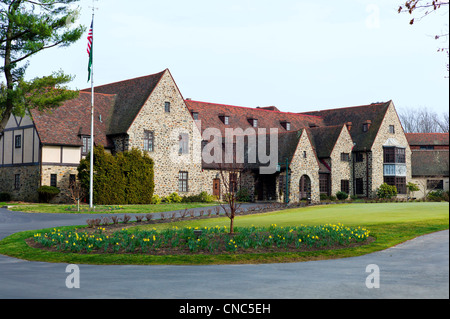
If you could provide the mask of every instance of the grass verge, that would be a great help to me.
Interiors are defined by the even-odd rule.
[[[163,203],[156,205],[120,205],[120,209],[118,209],[119,205],[105,206],[96,206],[96,211],[89,211],[87,205],[82,205],[83,210],[79,213],[90,214],[106,214],[110,213],[131,214],[154,213],[173,211],[203,207],[209,207],[217,205],[216,203]],[[29,213],[51,213],[78,214],[78,212],[73,210],[68,210],[69,207],[73,207],[73,205],[39,204],[16,204],[9,208],[9,210],[14,211],[19,211]]]
[[[386,249],[422,235],[449,229],[448,203],[399,203],[397,204],[369,204],[321,206],[304,209],[295,209],[265,214],[244,216],[236,218],[237,225],[243,227],[252,225],[263,226],[272,224],[285,225],[341,223],[347,226],[362,226],[370,230],[372,236],[376,238],[375,242],[363,246],[333,250],[325,250],[306,252],[293,252],[250,254],[194,255],[170,255],[158,256],[135,254],[83,254],[51,252],[29,247],[24,240],[36,234],[36,230],[14,234],[0,241],[0,254],[27,260],[60,263],[91,264],[107,264],[122,265],[127,264],[150,265],[193,265],[266,263],[295,262],[354,257],[363,255]],[[228,221],[225,217],[175,223],[179,227],[183,227],[188,225],[192,227],[201,226],[227,225]],[[172,227],[173,223],[154,225],[161,228]],[[51,228],[38,231],[43,233],[51,232]],[[73,229],[73,227],[58,227],[62,229]]]

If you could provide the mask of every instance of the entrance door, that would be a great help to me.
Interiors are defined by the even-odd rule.
[[[213,182],[213,195],[216,196],[218,197],[216,198],[220,198],[220,179],[214,179]]]
[[[311,181],[308,175],[303,175],[300,180],[300,200],[302,200],[307,199],[305,200],[310,200],[311,196]]]

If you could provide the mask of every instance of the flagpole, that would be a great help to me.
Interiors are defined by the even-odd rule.
[[[89,190],[90,198],[89,203],[91,210],[93,207],[93,180],[94,158],[94,79],[93,75],[94,71],[93,56],[93,44],[92,42],[91,49],[91,59],[92,59],[90,75],[91,79],[91,142],[90,147],[91,145],[90,154],[90,192]],[[94,9],[93,7],[92,20],[92,39],[94,33],[93,29],[94,17]]]

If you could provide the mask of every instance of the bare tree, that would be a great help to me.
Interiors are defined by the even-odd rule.
[[[221,183],[224,188],[222,199],[223,199],[224,203],[220,202],[220,205],[225,212],[226,216],[230,219],[230,234],[234,234],[234,221],[236,214],[242,204],[238,202],[238,190],[241,184],[241,180],[243,171],[243,167],[238,164],[222,164],[218,164],[221,178]]]
[[[405,132],[406,133],[434,133],[449,132],[449,120],[448,122],[449,114],[444,112],[442,116],[440,116],[435,112],[428,109],[425,106],[424,108],[414,109],[408,109],[400,110],[398,113]]]
[[[417,16],[412,18],[410,21],[411,26],[415,23],[416,19],[420,20],[426,17],[440,9],[447,7],[448,9],[449,1],[447,0],[406,0],[405,4],[398,7],[398,13],[402,13],[405,12],[411,14],[409,15],[417,14]],[[435,35],[436,40],[444,39],[448,39],[449,34],[448,30]],[[442,52],[447,54],[447,58],[449,57],[449,53],[448,40],[446,45],[446,47],[439,47],[437,51]],[[449,72],[449,64],[447,61],[447,72]]]

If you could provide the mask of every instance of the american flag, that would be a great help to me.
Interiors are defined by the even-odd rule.
[[[91,78],[92,67],[93,61],[93,47],[92,49],[93,41],[93,19],[91,25],[87,38],[88,42],[88,45],[87,52],[89,56],[88,75],[88,82]]]
[[[91,55],[91,51],[93,40],[93,21],[92,21],[90,29],[88,35],[87,39],[88,41],[88,45],[87,52],[89,56]]]

